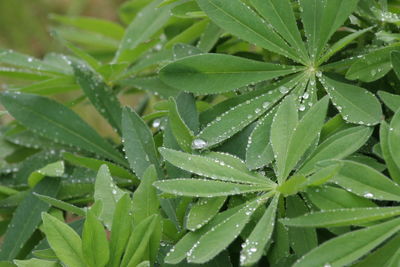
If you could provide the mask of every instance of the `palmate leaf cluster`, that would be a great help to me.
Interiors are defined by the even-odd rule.
[[[53,23],[52,34],[65,48],[64,53],[49,53],[40,60],[11,50],[0,50],[0,74],[7,79],[7,90],[1,93],[0,100],[5,109],[0,115],[15,118],[0,128],[0,193],[1,231],[4,237],[0,253],[1,266],[296,266],[379,266],[392,267],[400,265],[400,90],[399,11],[397,1],[347,0],[132,0],[124,3],[118,11],[120,23],[85,17],[52,16]],[[91,105],[116,132],[110,136],[89,124],[76,111],[83,105]],[[126,103],[133,95],[138,104]]]

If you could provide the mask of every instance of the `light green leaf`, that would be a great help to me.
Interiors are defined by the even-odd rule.
[[[328,98],[324,98],[316,104],[298,121],[298,114],[296,101],[294,97],[290,96],[281,104],[273,119],[271,127],[271,142],[277,163],[278,181],[283,182],[309,147],[316,139],[322,128],[325,118],[328,105]]]
[[[123,27],[118,24],[108,20],[105,20],[92,17],[76,16],[75,17],[69,16],[64,16],[52,14],[50,18],[55,21],[60,23],[64,25],[71,26],[75,27],[79,29],[99,34],[118,40],[122,38],[124,31]]]
[[[246,4],[239,0],[230,0],[228,5],[225,0],[196,0],[202,10],[210,17],[213,22],[223,29],[250,43],[255,44],[273,52],[283,55],[292,59],[295,61],[300,61],[294,48],[291,48],[278,34],[251,9]]]
[[[203,156],[189,154],[165,148],[161,148],[160,152],[165,160],[178,167],[184,170],[203,176],[211,178],[217,180],[250,184],[273,185],[273,182],[266,178],[262,178],[253,174],[249,171],[244,171],[236,168],[227,162],[221,160]]]
[[[200,198],[190,209],[187,215],[186,222],[186,228],[192,231],[194,231],[200,228],[210,221],[218,212],[228,197],[215,197],[213,198]]]
[[[202,94],[214,94],[223,92],[232,91],[240,87],[253,83],[271,79],[293,73],[298,72],[302,68],[268,63],[233,56],[220,54],[202,54],[183,58],[169,64],[160,70],[160,76],[163,82],[173,87],[184,91]]]
[[[108,242],[105,230],[102,224],[94,214],[93,212],[89,210],[86,215],[85,221],[82,234],[82,251],[85,256],[85,260],[88,265],[92,267],[103,267],[108,263],[110,254]]]
[[[351,263],[369,252],[394,234],[400,230],[400,219],[396,219],[363,229],[350,232],[333,239],[327,241],[297,261],[293,267],[323,266],[328,264],[332,266],[343,266]]]
[[[211,22],[210,21],[208,25],[206,28],[200,38],[198,44],[197,42],[197,47],[201,50],[205,52],[209,52],[214,46],[217,42],[220,36],[223,32],[215,23]]]
[[[158,198],[156,189],[153,187],[153,183],[158,180],[157,173],[155,167],[151,164],[145,172],[139,186],[135,191],[132,199],[133,205],[132,212],[135,225],[139,224],[141,222],[148,217],[154,214],[158,214],[160,204]]]
[[[94,199],[102,201],[103,207],[100,217],[108,229],[112,228],[113,215],[115,210],[116,204],[121,197],[125,194],[122,190],[117,187],[112,178],[109,170],[106,165],[102,165],[99,170],[96,179],[95,186]]]
[[[175,36],[164,45],[165,49],[169,49],[173,47],[175,44],[182,43],[191,43],[195,40],[199,38],[204,30],[208,24],[209,21],[207,19],[203,19],[193,24],[177,35]],[[191,3],[195,3],[193,2],[188,2]]]
[[[59,259],[65,264],[69,266],[80,267],[86,267],[86,266],[82,249],[82,243],[81,239],[77,233],[69,226],[65,223],[50,215],[46,213],[43,213],[42,216],[44,232],[49,243],[51,247]]]
[[[181,196],[202,197],[213,198],[211,197],[234,195],[256,192],[268,191],[271,190],[269,185],[239,184],[220,181],[201,179],[182,178],[180,179],[171,179],[158,181],[154,183],[154,186],[161,190],[161,191]]]
[[[112,226],[110,241],[110,258],[109,267],[119,267],[120,265],[121,257],[124,251],[127,244],[129,238],[131,234],[133,222],[132,207],[132,203],[130,198],[128,194],[124,194],[117,203],[115,208]]]
[[[316,168],[315,164],[321,161],[329,159],[342,159],[350,155],[359,149],[363,145],[367,142],[372,133],[372,129],[367,127],[361,126],[356,127],[352,127],[348,129],[345,129],[334,134],[329,137],[317,147],[317,148],[300,169],[298,173],[308,174]]]
[[[63,144],[75,146],[88,151],[93,152],[124,165],[126,164],[121,154],[109,143],[100,136],[78,116],[71,110],[64,106],[50,99],[35,95],[13,93],[7,92],[0,95],[0,99],[2,103],[6,108],[10,114],[28,128],[37,133],[52,140]]]
[[[146,169],[152,164],[156,167],[158,174],[162,174],[159,170],[159,165],[156,151],[152,133],[145,123],[136,112],[127,108],[123,109],[122,124],[122,129],[123,141],[126,155],[130,164],[131,168],[141,180]]]
[[[379,123],[382,117],[382,110],[378,99],[370,92],[360,87],[336,81],[326,77],[319,78],[327,91],[333,103],[347,122],[369,126]]]
[[[276,213],[279,198],[279,194],[274,196],[274,197],[266,210],[254,229],[252,231],[250,235],[243,244],[241,253],[240,260],[242,266],[250,266],[256,263],[262,256],[264,252],[265,247],[270,240],[274,230]]]
[[[33,187],[45,177],[47,176],[50,177],[60,177],[64,174],[65,170],[64,162],[62,161],[56,161],[58,162],[51,163],[36,171],[32,172],[28,178],[28,186]]]
[[[259,198],[253,201],[248,203],[242,208],[232,215],[225,220],[218,224],[209,231],[204,234],[195,244],[190,250],[187,256],[188,262],[195,263],[204,263],[208,261],[217,255],[223,250],[238,236],[250,219],[251,216],[258,207],[262,203]]]
[[[59,267],[60,265],[59,263],[55,261],[51,261],[33,258],[32,258],[28,260],[14,260],[13,262],[19,267]]]
[[[400,201],[400,186],[395,183],[384,175],[369,166],[351,161],[344,160],[342,161],[343,166],[337,175],[331,179],[332,182],[339,185],[349,191],[357,195],[372,199],[383,200]],[[337,162],[336,160],[331,162]]]
[[[400,207],[369,207],[367,208],[336,209],[324,211],[314,212],[306,214],[302,216],[288,219],[283,219],[281,220],[285,225],[297,227],[335,227],[353,225],[360,225],[371,222],[382,220],[400,215]]]

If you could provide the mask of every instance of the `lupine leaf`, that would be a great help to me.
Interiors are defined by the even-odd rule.
[[[244,243],[244,245],[242,248],[240,259],[241,265],[246,266],[254,264],[262,257],[266,245],[270,240],[271,237],[274,230],[276,213],[277,207],[278,205],[279,195],[275,195],[268,207],[254,229]]]
[[[400,95],[392,94],[385,91],[378,91],[378,95],[385,105],[394,112],[396,112],[399,108],[400,110]],[[400,66],[399,67],[400,69]]]
[[[353,127],[338,132],[334,134],[321,143],[300,169],[299,172],[302,173],[307,174],[314,170],[317,162],[329,159],[342,159],[350,155],[356,151],[368,140],[372,133],[372,130],[367,127],[359,126],[357,127]]]
[[[190,172],[217,180],[232,182],[244,183],[251,184],[263,184],[270,185],[272,182],[266,178],[264,179],[252,174],[250,171],[246,172],[242,170],[237,169],[232,166],[224,161],[207,157],[197,155],[193,155],[165,148],[161,148],[160,151],[165,160],[182,169]]]
[[[320,246],[310,252],[295,263],[294,267],[323,266],[327,264],[334,266],[343,266],[351,263],[366,254],[394,234],[400,230],[400,219],[395,219],[363,229],[354,231],[351,232],[325,242]]]
[[[380,135],[379,133],[380,141],[380,145],[382,152],[382,154],[389,172],[392,179],[395,181],[399,184],[400,184],[400,166],[396,164],[396,163],[393,158],[389,145],[389,138],[390,126],[385,122],[381,122],[380,129]]]
[[[156,168],[159,173],[159,165],[157,157],[157,153],[155,149],[155,146],[152,134],[150,130],[141,118],[132,110],[126,109],[123,110],[122,123],[122,131],[125,153],[127,157],[130,164],[131,168],[139,178],[142,178],[146,169],[153,164]]]
[[[370,92],[360,87],[336,81],[326,77],[322,77],[321,81],[329,94],[333,103],[340,112],[346,121],[352,123],[364,125],[375,125],[381,120],[382,114],[381,106],[377,98]]]
[[[112,228],[113,215],[115,210],[116,204],[121,197],[125,194],[122,190],[117,187],[112,178],[108,168],[106,165],[102,165],[99,170],[96,178],[95,187],[94,200],[101,200],[103,204],[103,208],[100,217],[109,230]]]
[[[400,141],[399,143],[400,137],[400,108],[395,114],[392,119],[389,128],[388,138],[389,150],[393,159],[397,166],[398,167],[400,168]]]
[[[251,216],[260,204],[258,199],[246,204],[244,208],[242,208],[234,214],[222,222],[218,224],[210,231],[204,234],[192,248],[189,252],[187,256],[189,262],[196,263],[204,263],[210,260],[229,245],[240,233],[249,220]]]
[[[192,231],[194,231],[200,228],[210,221],[218,212],[226,200],[226,197],[216,197],[212,198],[200,198],[197,203],[193,205],[187,215],[186,224],[186,228]]]
[[[306,214],[305,215],[293,218],[281,220],[285,225],[299,227],[335,227],[351,225],[360,225],[368,222],[372,222],[382,220],[400,215],[400,208],[396,207],[377,207],[375,208],[362,208],[340,209],[336,209],[325,211],[314,212]]]
[[[226,31],[231,33],[248,42],[253,43],[273,52],[289,57],[296,61],[300,60],[296,57],[296,53],[293,48],[289,47],[283,39],[277,34],[252,10],[244,3],[239,0],[233,0],[226,4],[226,2],[222,0],[196,0],[202,10],[210,17],[213,22]]]
[[[21,122],[25,126],[31,130],[39,134],[57,142],[68,145],[72,145],[98,154],[122,164],[125,165],[125,161],[118,151],[115,150],[113,146],[101,137],[79,117],[73,111],[62,105],[50,99],[39,96],[27,94],[20,94],[7,92],[0,96],[1,101],[11,115]]]
[[[69,266],[84,267],[86,266],[82,249],[82,243],[81,239],[77,233],[69,226],[65,223],[60,221],[56,218],[48,214],[44,213],[42,215],[45,235],[51,247],[59,259],[65,264]]]
[[[108,263],[110,254],[109,249],[108,241],[106,235],[104,227],[98,219],[90,209],[87,213],[83,229],[82,238],[82,251],[85,256],[85,260],[88,265],[92,267],[103,267]]]
[[[154,186],[158,188],[159,190],[176,195],[184,196],[201,197],[207,197],[209,198],[221,196],[234,195],[249,193],[254,192],[267,191],[271,188],[268,186],[243,184],[231,183],[220,181],[201,179],[192,179],[188,178],[186,179],[182,178],[180,179],[162,180],[154,183]]]
[[[268,80],[285,75],[295,73],[301,68],[282,65],[267,63],[234,56],[219,54],[202,54],[183,58],[176,61],[166,66],[160,70],[160,76],[163,82],[175,88],[185,91],[200,94],[214,94],[223,92],[232,91],[240,87],[253,83],[265,80]]]

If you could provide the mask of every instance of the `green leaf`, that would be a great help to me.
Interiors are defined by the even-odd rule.
[[[170,17],[170,6],[166,6],[158,8],[158,6],[163,0],[155,0],[149,4],[138,13],[136,17],[129,25],[125,32],[124,36],[121,41],[118,50],[114,59],[115,62],[131,62],[132,59],[130,54],[140,45],[144,43],[153,37],[164,25]]]
[[[122,259],[121,266],[134,267],[142,261],[148,259],[148,255],[145,253],[148,249],[150,240],[153,233],[157,228],[157,227],[161,227],[160,223],[160,219],[159,215],[152,215],[137,225],[134,229],[129,239],[127,249],[126,247],[125,253]]]
[[[215,197],[213,198],[200,198],[190,209],[187,215],[186,222],[186,228],[192,231],[194,231],[202,227],[212,219],[218,212],[227,199],[226,197]]]
[[[372,129],[367,127],[361,126],[356,127],[352,127],[348,129],[345,129],[334,134],[329,137],[321,143],[300,169],[298,173],[308,174],[312,172],[315,168],[315,164],[321,161],[329,159],[342,159],[350,155],[359,149],[363,145],[367,142],[372,133]]]
[[[223,92],[232,91],[240,87],[253,83],[268,80],[292,73],[298,72],[301,68],[290,66],[267,63],[234,56],[219,54],[202,54],[183,58],[169,64],[160,70],[160,76],[163,82],[173,87],[184,91],[202,94],[214,94]]]
[[[194,133],[190,130],[183,120],[180,113],[179,113],[176,101],[172,98],[170,98],[169,121],[170,126],[173,133],[177,142],[182,150],[186,152],[191,152],[191,147]]]
[[[397,76],[398,77],[400,77],[400,52],[398,51],[393,51],[391,54],[391,58],[393,69]]]
[[[289,237],[290,245],[298,257],[302,256],[314,248],[318,246],[318,239],[317,234],[315,228],[297,228],[289,227]],[[286,216],[290,218],[290,217],[294,217],[299,216],[308,212],[309,212],[309,209],[304,201],[297,195],[293,195],[286,198]]]
[[[126,108],[123,110],[122,123],[122,129],[123,141],[126,155],[130,164],[131,168],[139,178],[142,178],[146,169],[152,164],[156,167],[158,174],[162,174],[159,170],[159,165],[157,155],[153,138],[151,131],[137,113],[132,110]]]
[[[27,194],[17,207],[5,233],[0,254],[0,260],[10,260],[15,259],[23,247],[27,242],[41,222],[41,213],[46,211],[50,208],[49,204],[43,202],[33,194],[37,193],[54,197],[56,196],[59,190],[59,180],[56,178],[45,178],[30,191]]]
[[[400,201],[400,186],[395,183],[384,175],[369,166],[351,161],[342,160],[343,166],[337,175],[331,179],[332,182],[339,185],[349,191],[357,195],[372,199],[383,200]],[[336,160],[331,162],[337,162]]]
[[[378,99],[370,92],[360,87],[336,81],[326,77],[319,78],[320,79],[328,93],[333,103],[347,122],[364,125],[374,125],[379,123],[382,117],[382,110]]]
[[[392,51],[398,50],[399,48],[395,46],[390,46],[375,50],[362,57],[352,64],[346,74],[346,78],[350,80],[358,80],[366,82],[371,82],[379,79],[385,76],[392,68],[392,62],[390,56]]]
[[[247,143],[246,152],[246,165],[251,169],[257,169],[267,165],[274,160],[274,156],[271,143],[270,142],[270,137],[271,127],[274,115],[276,110],[274,109],[266,114],[264,117],[259,120],[256,126],[250,136]]]
[[[43,201],[55,207],[75,214],[81,216],[85,216],[85,214],[86,214],[84,210],[69,203],[59,200],[58,199],[37,193],[34,192],[33,194],[38,198]]]
[[[376,207],[376,204],[369,200],[358,196],[343,189],[336,187],[324,185],[320,187],[311,187],[307,188],[306,192],[308,197],[315,206],[322,210],[340,209],[347,208]]]
[[[210,17],[213,22],[223,29],[248,42],[264,48],[271,51],[285,56],[297,61],[303,62],[297,57],[295,49],[291,47],[265,22],[251,9],[246,4],[239,0],[231,0],[228,6],[224,0],[196,0],[202,10]]]
[[[183,31],[177,35],[175,36],[164,45],[165,49],[169,49],[173,47],[175,44],[182,43],[191,43],[195,40],[199,38],[204,30],[208,24],[209,20],[205,19],[194,23]],[[195,2],[190,2],[193,3]]]
[[[327,264],[334,266],[343,266],[351,263],[369,252],[394,234],[400,230],[400,219],[397,219],[375,225],[364,229],[353,231],[330,240],[324,243],[306,255],[295,263],[294,267],[323,266]]]
[[[88,31],[96,33],[118,40],[122,38],[124,31],[123,27],[116,23],[106,20],[96,18],[92,17],[74,16],[76,17],[68,16],[63,16],[55,14],[51,14],[50,18],[55,21],[68,26],[72,26],[82,30]]]
[[[400,208],[396,207],[377,207],[375,208],[369,207],[367,208],[336,209],[331,210],[315,212],[309,213],[302,216],[288,219],[281,220],[285,225],[297,227],[335,227],[353,225],[360,225],[371,222],[382,220],[400,215]]]
[[[305,33],[307,38],[308,45],[310,56],[313,61],[317,60],[324,49],[326,44],[330,38],[356,8],[359,0],[302,0],[299,2],[302,10],[301,15]]]
[[[103,267],[108,263],[110,254],[108,242],[105,230],[101,222],[97,218],[92,211],[89,210],[87,213],[86,218],[83,229],[82,236],[82,251],[85,256],[85,260],[89,266],[94,267]]]
[[[132,211],[132,203],[130,198],[128,194],[124,194],[117,203],[115,209],[113,218],[111,234],[110,241],[110,258],[109,267],[119,267],[120,265],[121,257],[124,251],[131,233],[132,229],[133,218]]]
[[[254,6],[261,16],[265,18],[268,23],[271,24],[275,31],[276,31],[290,44],[292,48],[296,48],[297,54],[301,57],[304,62],[308,62],[308,53],[306,49],[299,30],[297,26],[297,22],[292,8],[292,3],[288,0],[270,0],[266,1],[258,0],[251,0],[252,5]]]
[[[272,185],[274,183],[266,178],[261,178],[253,174],[249,171],[240,170],[236,168],[227,162],[226,161],[202,156],[189,154],[165,148],[160,148],[160,152],[164,159],[176,166],[184,170],[217,180],[250,184]]]
[[[85,157],[73,154],[68,152],[64,152],[63,155],[64,159],[70,163],[74,165],[83,167],[96,171],[103,165],[107,165],[109,169],[112,176],[114,176],[125,179],[129,179],[132,180],[135,185],[139,184],[139,179],[126,169],[110,162],[93,158]]]
[[[154,185],[156,187],[161,191],[181,196],[202,197],[213,198],[211,197],[234,195],[256,192],[268,191],[271,190],[270,185],[265,185],[243,184],[231,183],[220,181],[201,179],[203,180],[198,179],[184,178],[179,179],[175,179],[163,180],[155,182]]]
[[[139,224],[141,222],[148,217],[154,214],[158,214],[160,204],[158,198],[156,189],[153,187],[153,183],[158,180],[157,173],[155,167],[151,164],[145,172],[139,186],[135,191],[132,198],[133,206],[132,212],[135,225]]]
[[[324,122],[328,105],[328,98],[324,98],[317,103],[298,121],[298,115],[297,106],[294,97],[288,97],[280,106],[273,120],[271,127],[271,142],[277,163],[278,181],[284,181],[312,143],[317,139]]]
[[[378,91],[378,95],[385,105],[394,112],[396,112],[399,108],[400,110],[400,95],[392,94],[385,91]],[[400,69],[400,66],[399,67]]]
[[[114,93],[111,88],[109,88],[100,76],[91,70],[86,65],[82,64],[73,65],[74,69],[74,74],[76,78],[76,81],[82,89],[85,94],[93,105],[97,110],[111,125],[115,129],[119,132],[121,132],[121,114],[122,112],[119,101]]]
[[[223,32],[215,23],[211,22],[209,22],[208,26],[207,26],[199,40],[198,44],[197,42],[197,47],[201,50],[205,52],[209,52],[214,46],[217,42],[220,36]]]
[[[380,135],[379,133],[380,141],[380,145],[382,152],[382,154],[391,177],[398,184],[400,184],[400,166],[396,164],[396,163],[393,158],[389,145],[389,139],[390,127],[386,122],[382,121],[380,127]]]
[[[28,178],[28,186],[33,187],[39,182],[46,176],[51,177],[60,177],[64,175],[65,169],[64,162],[62,161],[56,161],[58,162],[51,163],[36,171],[32,172]]]
[[[246,240],[242,248],[240,259],[241,265],[246,266],[250,266],[253,264],[257,263],[264,253],[264,249],[267,244],[270,240],[273,232],[274,231],[276,212],[278,204],[279,195],[275,195],[268,207],[254,229],[252,231],[250,235]]]
[[[13,262],[19,267],[59,267],[60,265],[59,263],[55,261],[51,261],[33,258],[32,258],[28,260],[14,260]]]
[[[13,93],[7,92],[0,95],[0,99],[3,104],[11,115],[32,131],[50,139],[63,144],[75,146],[88,151],[93,152],[119,163],[125,165],[125,161],[120,153],[114,149],[114,147],[100,136],[78,116],[71,110],[61,104],[47,98],[35,95]]]
[[[391,265],[386,265],[390,262],[391,258],[395,257],[398,253],[400,244],[400,237],[398,234],[384,245],[373,252],[371,253],[362,260],[354,265],[354,267],[358,267],[379,266],[389,266]]]
[[[400,141],[399,143],[400,137],[400,108],[395,114],[392,119],[390,124],[388,136],[388,140],[389,150],[394,162],[395,162],[398,168],[400,168]]]
[[[63,222],[52,216],[46,213],[42,213],[43,226],[46,237],[51,247],[57,256],[60,261],[69,266],[84,267],[86,266],[82,249],[82,242],[78,234],[69,226]]]
[[[242,208],[232,215],[225,220],[216,225],[209,231],[204,234],[194,245],[190,250],[187,256],[188,262],[195,263],[204,263],[210,260],[217,255],[223,250],[238,236],[245,226],[249,221],[251,216],[261,203],[262,202],[258,199],[248,203]]]
[[[324,53],[318,61],[316,65],[320,65],[325,62],[338,52],[348,45],[357,38],[364,34],[372,29],[372,27],[370,27],[365,29],[354,32],[351,33],[339,40],[335,43]]]
[[[122,190],[117,187],[112,178],[108,168],[106,165],[102,165],[99,170],[96,178],[95,187],[94,198],[96,201],[100,200],[103,204],[103,208],[100,217],[108,229],[112,228],[113,215],[115,210],[116,204],[121,197],[125,194]]]

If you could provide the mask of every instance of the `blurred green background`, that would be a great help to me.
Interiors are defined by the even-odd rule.
[[[126,0],[0,0],[0,48],[13,50],[36,57],[41,58],[48,52],[67,52],[56,39],[50,36],[51,28],[57,24],[53,21],[49,18],[51,14],[74,16],[87,16],[110,20],[118,22],[118,7]],[[86,121],[98,130],[104,135],[112,136],[116,135],[105,121],[91,106],[84,103],[74,108]],[[80,92],[76,91],[64,94],[55,97],[62,101],[72,99],[78,96]],[[0,77],[0,91],[6,88],[8,80]],[[11,120],[10,116],[3,116],[0,120],[0,125]],[[130,100],[130,104],[136,101]],[[0,110],[4,109],[0,105]]]
[[[76,16],[79,15],[91,16],[99,18],[103,18],[116,21],[117,19],[117,12],[118,6],[125,0],[0,0],[0,48],[8,48],[34,56],[41,57],[46,52],[60,49],[58,44],[50,37],[49,30],[52,24],[49,15],[53,13],[56,14]]]

